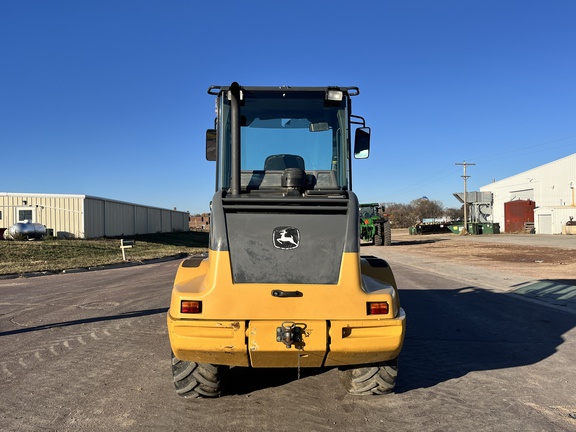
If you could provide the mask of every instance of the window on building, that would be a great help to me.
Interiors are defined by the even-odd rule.
[[[18,222],[22,222],[26,221],[33,222],[33,209],[18,209],[17,212],[17,216]]]

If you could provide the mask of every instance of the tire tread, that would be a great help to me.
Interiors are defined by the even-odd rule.
[[[172,370],[174,383],[177,394],[183,397],[191,398],[208,397],[219,397],[221,394],[221,382],[220,377],[223,366],[185,361],[177,358],[172,353]]]
[[[397,360],[393,360],[362,367],[348,369],[344,371],[343,376],[344,383],[349,393],[355,395],[382,395],[392,392],[395,386],[398,371]]]

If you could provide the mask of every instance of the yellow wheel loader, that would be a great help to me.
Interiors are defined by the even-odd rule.
[[[351,97],[359,95],[358,87],[243,87],[235,82],[229,86],[211,86],[207,93],[216,96],[216,125],[206,133],[206,158],[216,162],[216,191],[211,204],[211,224],[208,256],[187,258],[180,265],[175,278],[167,321],[172,354],[172,371],[177,394],[186,397],[220,397],[227,371],[232,367],[270,368],[339,368],[350,394],[386,394],[395,387],[398,359],[405,333],[405,311],[401,308],[393,273],[385,260],[360,254],[358,200],[352,190],[352,156],[361,159],[369,156],[370,131],[362,117],[351,114]]]

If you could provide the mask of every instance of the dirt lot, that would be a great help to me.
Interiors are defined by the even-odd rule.
[[[413,236],[403,231],[393,232],[392,250],[408,254],[439,259],[451,260],[498,271],[502,271],[536,279],[573,279],[576,275],[576,244],[576,236],[564,236],[556,238],[552,236],[544,241],[536,242],[533,236],[496,235],[492,236],[461,236],[445,234],[419,235]],[[538,243],[538,245],[528,244],[529,243]],[[543,242],[549,246],[542,246]]]

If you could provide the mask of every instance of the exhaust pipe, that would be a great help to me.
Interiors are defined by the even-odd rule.
[[[240,119],[240,110],[241,88],[237,82],[233,82],[229,89],[228,95],[231,107],[231,197],[237,197],[240,195],[241,187],[241,156]]]

